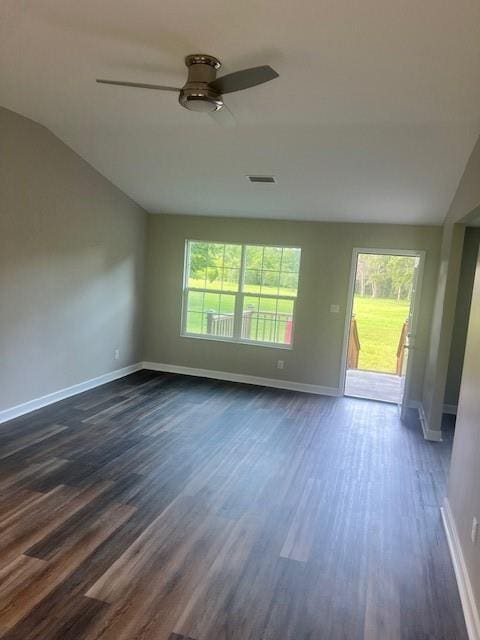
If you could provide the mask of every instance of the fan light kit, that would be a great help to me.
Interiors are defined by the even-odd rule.
[[[220,61],[213,56],[204,54],[193,54],[186,57],[185,61],[188,71],[188,76],[185,85],[181,88],[160,85],[101,79],[97,79],[97,83],[174,92],[179,92],[179,102],[182,106],[191,111],[214,113],[225,107],[223,95],[256,86],[274,79],[280,75],[273,69],[267,65],[247,69],[222,76],[217,79],[217,72],[221,65]]]

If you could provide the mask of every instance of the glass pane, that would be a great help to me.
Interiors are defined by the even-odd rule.
[[[205,321],[206,333],[209,335],[227,337],[233,337],[235,300],[235,296],[231,295],[207,293],[205,296]]]
[[[241,245],[225,245],[224,263],[223,267],[231,269],[240,269],[241,263]]]
[[[280,273],[277,271],[273,271],[265,270],[261,272],[261,293],[268,295],[278,295],[278,291],[280,280]]]
[[[187,316],[186,329],[187,333],[192,333],[199,334],[204,333],[205,329],[204,312],[205,294],[202,292],[197,292],[191,291],[188,293],[187,304]]]
[[[246,267],[244,283],[244,291],[269,295],[287,295],[293,297],[297,296],[298,278],[301,250],[297,248],[286,248],[266,246],[265,247],[248,245],[246,249]]]
[[[225,289],[237,291],[239,286],[241,258],[241,246],[218,243],[191,241],[189,245],[189,263],[188,286],[192,288],[203,288],[220,290]],[[228,284],[223,284],[224,280]]]
[[[187,311],[194,311],[203,312],[205,294],[202,292],[198,292],[190,291],[188,294]]]
[[[202,325],[204,314],[197,312],[187,312],[187,322],[186,329],[187,333],[201,334],[204,332]]]
[[[193,242],[189,242],[189,252],[188,261],[189,265],[188,284],[189,287],[193,287],[204,288],[206,280],[207,259],[208,251],[208,243],[204,242]]]
[[[244,304],[242,316],[242,329],[241,333],[242,339],[252,340],[256,340],[257,330],[257,320],[259,305],[259,298],[251,297],[249,296],[244,298]]]
[[[207,280],[205,288],[209,289],[213,289],[220,290],[222,287],[222,282],[223,268],[214,266],[212,267],[209,266],[207,270]]]
[[[276,312],[277,304],[277,299],[273,298],[260,298],[259,305],[259,311],[265,313],[274,313]]]
[[[247,292],[254,293],[259,293],[261,288],[262,271],[258,270],[246,270],[245,273],[244,283],[243,290]]]
[[[233,314],[235,309],[235,296],[229,295],[221,294],[219,304],[219,314]]]
[[[221,269],[223,266],[225,248],[225,244],[221,243],[208,243],[208,266],[219,266]]]
[[[292,273],[286,273],[282,272],[280,275],[279,290],[280,295],[295,296],[297,295],[298,278],[298,274]]]
[[[301,250],[298,248],[284,248],[283,251],[281,271],[296,273],[298,274],[300,266],[300,262]]]
[[[264,247],[263,270],[268,270],[279,271],[282,259],[282,253],[283,249],[280,247]]]
[[[240,269],[236,268],[224,268],[222,275],[223,276],[221,289],[224,290],[234,291],[238,291],[239,285]]]
[[[291,344],[293,320],[293,301],[278,299],[249,297],[244,297],[244,307],[242,317],[242,338],[244,339],[262,342],[269,342],[281,344]]]
[[[246,248],[246,269],[261,270],[263,263],[263,257],[264,247],[260,246],[254,246],[248,245]]]
[[[294,301],[290,300],[278,299],[278,313],[281,314],[286,314],[291,316],[293,315],[294,307]]]

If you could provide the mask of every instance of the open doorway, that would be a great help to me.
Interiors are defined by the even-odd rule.
[[[459,397],[465,352],[473,289],[477,260],[480,244],[480,226],[466,226],[465,231],[460,272],[458,283],[455,312],[444,396],[442,430],[446,427],[454,427]]]
[[[424,260],[421,252],[407,251],[385,251],[365,249],[354,250],[349,301],[348,325],[346,331],[345,385],[344,390],[345,395],[367,399],[402,404],[404,397],[408,395],[408,380],[411,367],[409,352],[414,346],[416,316],[415,311],[418,295],[419,272]]]

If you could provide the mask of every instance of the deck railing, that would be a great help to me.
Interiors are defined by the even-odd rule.
[[[408,329],[408,318],[404,323],[401,332],[396,355],[397,359],[396,368],[396,375],[401,376],[402,375],[404,363],[405,353],[405,347],[407,343]]]
[[[207,314],[207,334],[211,335],[227,337],[233,335],[234,318],[234,314],[217,314],[213,311],[209,311]]]
[[[292,316],[290,313],[261,311],[257,311],[253,308],[247,308],[242,314],[241,338],[261,342],[274,342],[286,344],[291,344],[292,326]],[[222,337],[232,337],[234,328],[234,313],[217,314],[214,310],[207,312],[207,334]]]
[[[347,357],[347,369],[358,369],[359,355],[361,348],[356,318],[352,314],[350,328]],[[405,359],[405,347],[407,343],[408,329],[408,318],[404,323],[402,327],[396,353],[396,375],[402,375]]]

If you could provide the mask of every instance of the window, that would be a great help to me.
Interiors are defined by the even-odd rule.
[[[186,245],[182,331],[183,335],[200,336],[222,340],[290,346],[292,341],[301,252],[300,248],[230,244],[210,242],[188,241]]]

